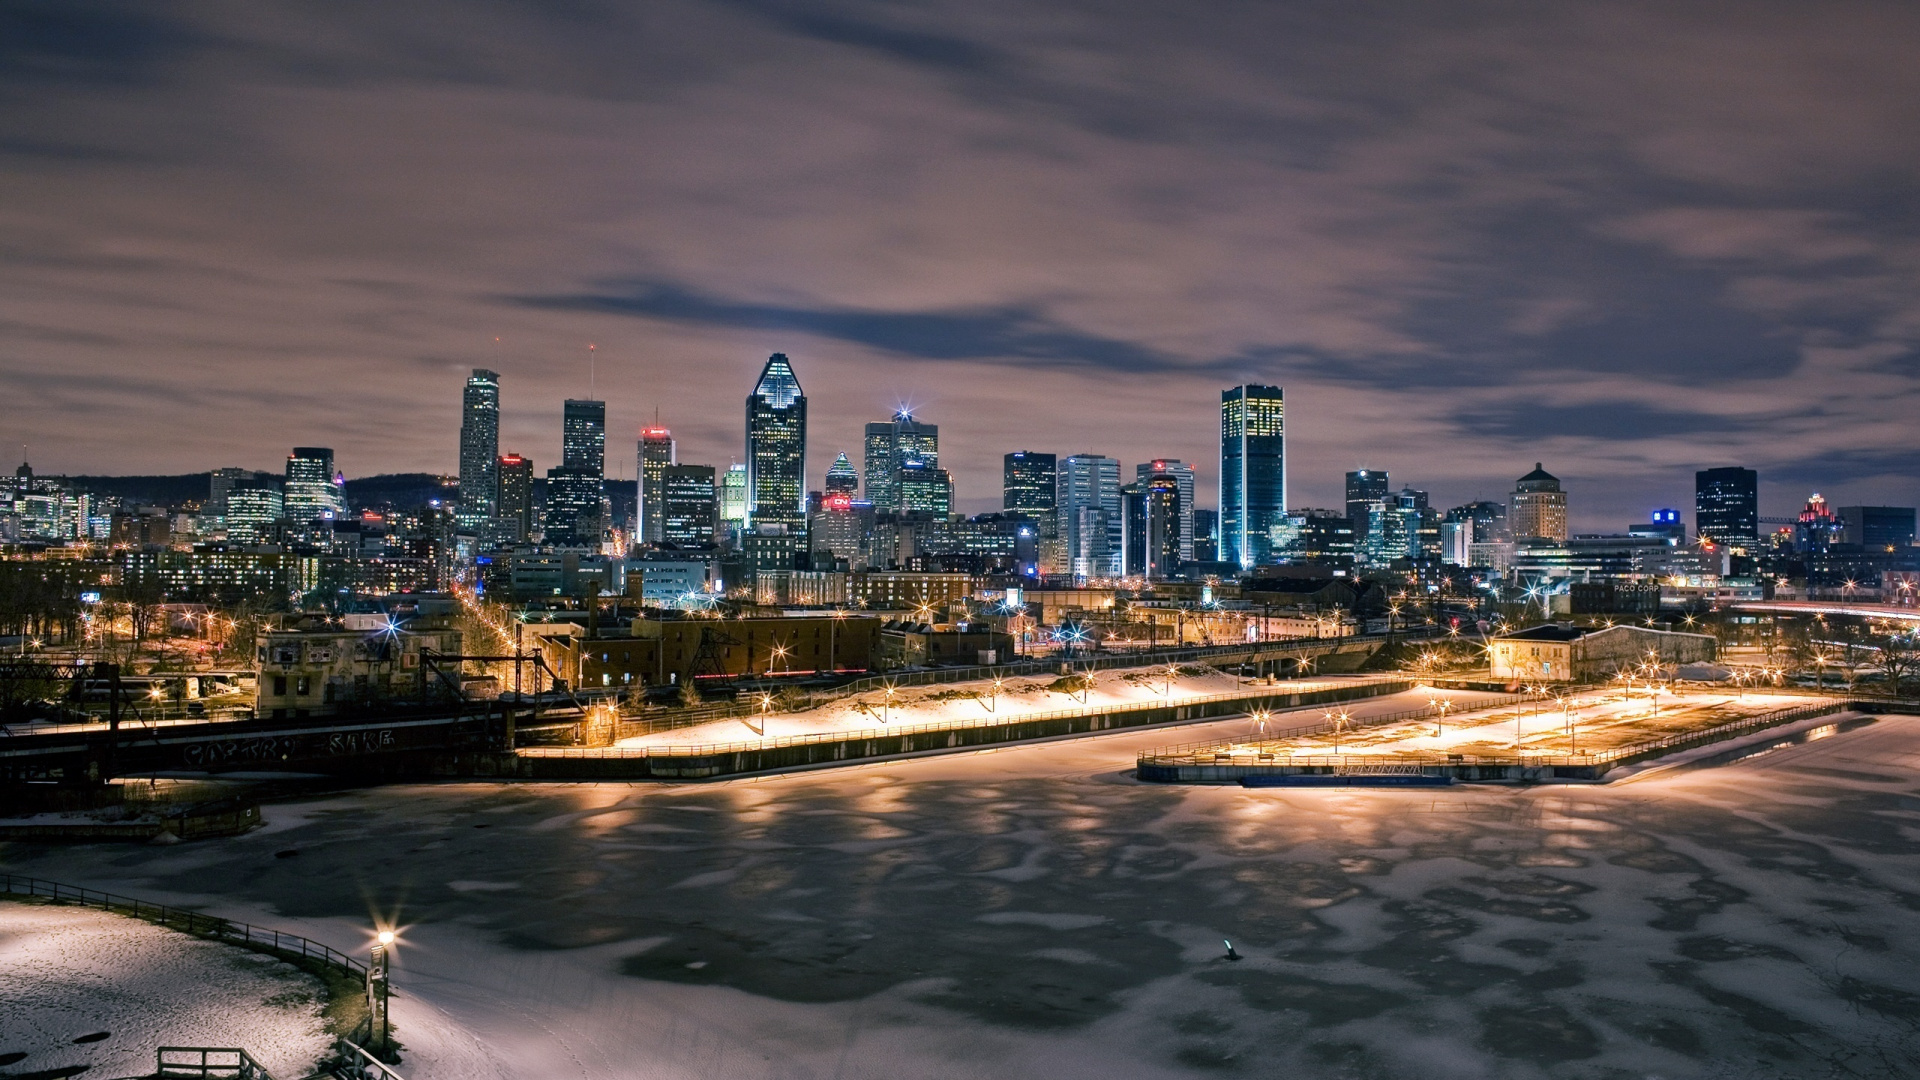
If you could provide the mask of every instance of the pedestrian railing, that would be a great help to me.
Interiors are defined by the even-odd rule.
[[[156,1077],[165,1080],[181,1078],[232,1080],[274,1080],[269,1071],[250,1056],[246,1050],[238,1048],[159,1047],[156,1056],[157,1062]]]
[[[1853,704],[1849,701],[1831,700],[1820,703],[1779,709],[1737,720],[1587,754],[1523,753],[1495,756],[1430,753],[1395,755],[1342,754],[1295,755],[1245,742],[1219,742],[1164,748],[1139,755],[1137,765],[1291,765],[1345,768],[1385,765],[1478,765],[1583,766],[1623,764],[1675,750],[1731,738],[1742,734],[1846,710]],[[1305,728],[1266,735],[1262,740],[1329,731],[1326,721]],[[1397,719],[1434,719],[1431,709],[1397,715]],[[1395,721],[1391,715],[1369,718],[1368,727]],[[1534,700],[1523,696],[1490,706],[1498,709],[1519,700]]]
[[[0,873],[0,893],[18,896],[42,897],[131,916],[197,936],[222,941],[289,958],[297,957],[325,964],[354,979],[365,980],[366,964],[326,945],[304,937],[201,913],[37,878]]]
[[[402,1076],[357,1043],[347,1038],[336,1039],[335,1052],[337,1062],[332,1071],[334,1076],[348,1080],[405,1080]]]
[[[926,734],[1068,718],[1095,717],[1209,704],[1286,697],[1348,687],[1370,687],[1385,684],[1410,684],[1406,675],[1345,676],[1340,683],[1296,681],[1226,693],[1188,696],[1169,701],[1154,701],[1031,712],[991,714],[968,720],[907,724],[706,744],[606,748],[532,747],[515,751],[528,757],[627,758],[702,756],[871,738]]]
[[[1206,741],[1166,746],[1143,752],[1139,757],[1143,761],[1151,758],[1157,760],[1188,754],[1209,754],[1225,745],[1248,745],[1313,734],[1332,733],[1335,721],[1324,718],[1312,724],[1254,733],[1249,740],[1230,743],[1218,739]],[[1444,723],[1445,717],[1430,707],[1350,718],[1342,723],[1342,730],[1356,731],[1414,719],[1426,719]],[[1519,694],[1474,702],[1464,707],[1476,712],[1539,700],[1536,695]]]

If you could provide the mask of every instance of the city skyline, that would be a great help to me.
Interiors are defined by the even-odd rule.
[[[446,20],[428,12],[309,13],[74,11],[22,21],[1,45],[8,218],[0,381],[14,401],[0,435],[47,473],[176,473],[236,464],[270,470],[289,444],[330,444],[348,474],[454,470],[444,381],[489,368],[510,390],[499,439],[546,466],[564,397],[607,399],[611,434],[629,440],[657,408],[689,459],[729,463],[737,424],[711,402],[749,380],[759,357],[782,350],[809,372],[815,455],[857,451],[860,425],[907,405],[942,427],[963,510],[991,509],[1000,455],[1047,430],[1046,451],[1209,462],[1208,401],[1222,384],[1282,384],[1295,402],[1294,505],[1337,507],[1340,475],[1362,465],[1393,470],[1450,503],[1493,497],[1537,459],[1574,491],[1574,528],[1603,529],[1686,499],[1695,469],[1738,464],[1760,472],[1765,513],[1785,513],[1817,489],[1839,504],[1915,502],[1913,211],[1885,194],[1913,171],[1910,50],[1920,13],[1874,5],[1788,11],[1732,26],[1692,9],[1539,12],[1525,25],[1464,17],[1443,27],[1387,7],[1340,20],[1274,10],[1164,27],[1150,12],[1060,10],[1048,35],[1015,34],[1006,20],[837,6],[819,22],[768,9],[686,3],[579,24],[529,10]],[[447,33],[441,63],[419,64],[404,42]],[[1074,55],[1106,55],[1120,79],[1069,62]]]

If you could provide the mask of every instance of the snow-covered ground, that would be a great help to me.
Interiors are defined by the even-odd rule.
[[[1239,693],[1268,688],[1267,684],[1209,668],[1189,667],[1172,679],[1171,696],[1164,669],[1135,669],[1094,673],[1095,683],[1082,694],[1048,690],[1056,677],[1033,676],[1006,679],[996,695],[991,680],[897,689],[889,704],[884,689],[866,692],[841,702],[798,713],[771,712],[765,718],[733,719],[658,732],[623,740],[619,745],[629,747],[751,743],[785,737],[927,725],[976,724],[992,720],[1089,708],[1175,703],[1215,695]],[[1335,677],[1281,680],[1276,687],[1288,693],[1304,693],[1335,686],[1369,681],[1372,677]]]
[[[87,908],[0,901],[0,1055],[26,1055],[8,1063],[0,1075],[70,1075],[57,1070],[85,1065],[88,1076],[121,1077],[151,1074],[159,1046],[242,1047],[280,1078],[305,1076],[330,1047],[321,1020],[322,995],[319,981],[286,963],[261,954],[194,938],[134,919]]]
[[[243,838],[170,847],[5,847],[10,870],[208,908],[360,949],[376,912],[405,923],[394,1004],[410,1080],[497,1077],[943,1078],[1273,1076],[1472,1078],[1920,1076],[1920,935],[1920,718],[1893,717],[1720,768],[1650,773],[1630,784],[1404,790],[1141,785],[1128,776],[1135,754],[1158,743],[1244,736],[1247,719],[717,784],[400,785],[267,808],[268,827]],[[1357,703],[1353,711],[1408,708],[1424,694]],[[1222,959],[1227,938],[1244,960]]]

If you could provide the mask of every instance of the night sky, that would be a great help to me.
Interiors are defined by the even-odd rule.
[[[811,401],[810,484],[843,448],[858,461],[859,426],[907,403],[940,428],[966,511],[998,507],[1000,454],[1019,448],[1198,462],[1207,505],[1216,476],[1218,390],[1247,379],[1287,389],[1293,504],[1339,507],[1341,472],[1365,464],[1432,492],[1438,506],[1502,494],[1539,459],[1568,484],[1576,530],[1618,530],[1660,505],[1690,508],[1694,468],[1741,463],[1762,471],[1762,514],[1787,514],[1816,489],[1838,503],[1920,500],[1920,177],[1920,5],[1893,3],[1481,5],[1445,4],[806,3],[123,5],[0,2],[0,443],[48,473],[168,473],[233,464],[278,469],[290,445],[333,445],[347,474],[456,470],[459,388],[474,365],[503,373],[503,448],[556,464],[561,399],[589,393],[589,341],[610,415],[609,474],[632,477],[632,435],[658,411],[690,461],[724,465],[740,456],[744,398],[768,352],[789,353]]]

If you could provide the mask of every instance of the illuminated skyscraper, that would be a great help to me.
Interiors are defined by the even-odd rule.
[[[319,447],[295,447],[287,460],[284,488],[284,513],[297,532],[314,540],[319,534],[309,527],[316,521],[330,522],[345,514],[343,481],[335,471],[332,449]]]
[[[1055,455],[1022,450],[1005,454],[1003,466],[1003,509],[1010,513],[1017,513],[1040,519],[1050,516],[1056,506],[1057,460]]]
[[[719,512],[722,526],[736,532],[744,527],[748,513],[747,490],[747,468],[744,464],[734,463],[720,476]]]
[[[843,451],[836,458],[825,474],[824,494],[845,494],[851,496],[858,492],[859,482],[859,474]]]
[[[601,476],[589,469],[564,466],[547,470],[547,501],[544,528],[546,542],[560,546],[597,547],[601,541],[604,523],[601,514],[603,497]]]
[[[659,504],[663,543],[682,548],[710,548],[715,542],[717,518],[717,496],[714,466],[674,464],[661,469]]]
[[[901,410],[888,422],[867,424],[865,428],[865,464],[868,501],[880,512],[903,510],[899,487],[901,469],[914,461],[928,469],[938,468],[938,426],[916,421],[910,412]]]
[[[1726,467],[1696,471],[1696,534],[1723,546],[1746,550],[1754,547],[1758,540],[1757,474],[1754,470],[1738,467]]]
[[[495,471],[499,450],[499,374],[485,369],[474,369],[464,388],[460,437],[459,477],[460,487],[459,520],[464,527],[471,528],[494,515],[497,484]]]
[[[1064,543],[1066,571],[1081,579],[1118,576],[1122,569],[1123,510],[1119,479],[1119,460],[1095,454],[1075,454],[1060,461],[1057,472],[1056,511],[1059,516],[1059,533]]]
[[[1568,538],[1568,500],[1557,478],[1545,472],[1540,462],[1536,464],[1535,469],[1518,480],[1510,499],[1509,527],[1514,540],[1545,539],[1565,542]]]
[[[567,399],[564,404],[563,415],[563,468],[585,471],[597,479],[605,479],[605,401]]]
[[[1360,469],[1346,473],[1346,509],[1356,540],[1364,539],[1370,521],[1372,504],[1387,497],[1390,490],[1389,473],[1385,470]]]
[[[638,445],[637,473],[639,479],[636,535],[641,543],[656,544],[665,542],[664,515],[665,508],[663,483],[664,471],[677,462],[675,442],[669,429],[656,425],[643,429]]]
[[[1287,494],[1284,449],[1284,396],[1281,387],[1245,384],[1221,392],[1221,466],[1219,483],[1220,559],[1248,568],[1272,561],[1271,529],[1284,516]]]
[[[531,536],[533,525],[533,465],[530,459],[511,453],[499,458],[496,463],[497,488],[494,502],[496,519],[506,524],[506,533],[516,541],[525,541]]]
[[[1178,485],[1180,497],[1179,544],[1179,561],[1192,561],[1194,557],[1193,547],[1194,537],[1193,516],[1196,478],[1193,466],[1185,464],[1178,459],[1157,459],[1136,466],[1136,481],[1145,481],[1155,475],[1166,475],[1172,477]]]
[[[769,358],[755,387],[746,401],[747,505],[748,526],[783,525],[796,534],[802,530],[805,520],[805,462],[807,427],[807,400],[786,355],[778,352]]]

